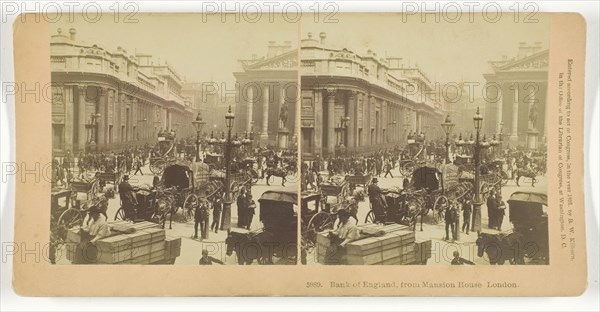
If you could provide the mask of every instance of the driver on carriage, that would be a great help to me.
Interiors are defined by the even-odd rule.
[[[385,214],[385,210],[387,206],[385,199],[383,196],[381,188],[378,185],[378,179],[373,177],[371,184],[367,189],[370,203],[371,203],[373,211],[375,214],[377,219]]]
[[[135,194],[136,189],[129,183],[129,178],[128,174],[123,176],[123,181],[119,184],[118,188],[121,201],[127,218],[135,214],[135,209],[138,203]]]

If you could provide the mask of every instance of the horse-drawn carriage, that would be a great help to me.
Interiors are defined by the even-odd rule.
[[[142,188],[136,191],[137,203],[132,207],[127,207],[121,203],[121,207],[117,212],[115,216],[115,220],[150,221],[161,223],[165,226],[167,214],[170,216],[169,223],[170,229],[173,217],[181,207],[183,220],[185,223],[193,218],[195,209],[199,203],[199,196],[207,196],[215,193],[223,188],[223,184],[209,178],[208,167],[200,163],[175,162],[165,168],[159,183],[151,188]]]
[[[517,191],[512,194],[507,202],[509,206],[509,221],[513,224],[513,229],[507,232],[499,233],[488,233],[484,232],[480,233],[476,243],[478,247],[478,256],[482,258],[485,252],[488,256],[490,264],[503,264],[507,261],[512,264],[549,264],[548,218],[546,210],[548,205],[547,194],[539,192],[527,192]]]
[[[297,257],[297,202],[298,196],[296,187],[289,187],[286,188],[265,191],[258,201],[260,206],[259,219],[262,223],[263,227],[259,230],[248,232],[229,231],[226,241],[227,251],[227,255],[232,255],[235,250],[239,264],[251,264],[255,259],[260,264],[268,264],[273,263],[273,256],[284,260],[291,264],[295,264]]]
[[[327,179],[320,184],[319,187],[324,199],[326,199],[329,197],[336,197],[336,203],[340,202],[346,197],[350,194],[350,189],[347,177],[338,175],[337,176],[333,176]]]
[[[346,177],[349,185],[350,192],[353,193],[355,190],[357,186],[363,186],[365,191],[366,192],[372,180],[372,176],[369,172],[361,175],[349,175]]]
[[[405,189],[394,188],[382,190],[384,208],[383,206],[383,211],[372,208],[366,216],[365,223],[394,223],[405,224],[411,226],[416,230],[417,219],[420,215],[420,230],[423,231],[423,218],[429,214],[429,210],[433,212],[432,222],[435,224],[444,219],[444,210],[448,207],[450,200],[458,200],[468,193],[472,185],[470,182],[459,182],[456,178],[456,170],[452,170],[452,175],[450,175],[448,168],[443,168],[444,172],[434,167],[423,166],[417,169],[412,174],[409,186]],[[446,174],[448,182],[453,181],[452,183],[444,183],[444,177]]]
[[[216,170],[221,169],[223,168],[223,164],[224,158],[222,154],[212,153],[206,153],[203,162],[208,165],[209,169],[212,170]]]
[[[51,194],[51,243],[54,245],[60,245],[66,238],[66,234],[68,230],[78,226],[81,226],[88,217],[88,211],[92,208],[97,207],[105,216],[108,206],[108,200],[106,196],[100,193],[99,182],[97,175],[88,179],[72,180],[68,189],[60,189],[54,190]]]

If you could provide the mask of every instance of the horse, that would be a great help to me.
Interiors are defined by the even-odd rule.
[[[272,176],[278,177],[282,178],[282,186],[285,186],[286,178],[287,174],[288,176],[288,171],[282,168],[267,168],[265,171],[265,176],[267,185],[270,186],[269,181]]]
[[[478,248],[478,256],[483,257],[484,253],[487,253],[491,265],[503,265],[508,260],[510,264],[524,264],[524,255],[522,243],[522,234],[516,232],[512,232],[507,234],[497,234],[497,235],[485,233],[480,233],[476,241],[476,244]]]
[[[235,250],[239,266],[240,265],[251,265],[255,260],[260,264],[269,264],[273,263],[272,258],[273,254],[273,250],[265,243],[269,241],[273,241],[272,234],[266,232],[252,233],[254,232],[244,233],[228,231],[228,235],[225,242],[226,244],[226,255],[231,256]]]
[[[404,208],[405,213],[403,219],[408,221],[409,227],[412,227],[414,233],[416,230],[416,226],[418,221],[418,217],[420,217],[420,231],[423,232],[423,220],[424,216],[427,216],[429,212],[429,208],[421,197],[407,196],[403,202]]]
[[[517,186],[520,186],[519,181],[521,177],[530,178],[531,180],[531,186],[535,188],[535,183],[537,182],[536,175],[537,177],[537,173],[535,170],[531,169],[519,169],[515,170],[515,178]]]

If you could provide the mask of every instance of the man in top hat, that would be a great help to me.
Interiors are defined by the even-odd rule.
[[[371,183],[367,189],[370,203],[375,214],[377,219],[385,214],[385,207],[387,206],[384,198],[383,197],[381,188],[378,185],[378,178],[373,178]]]
[[[125,218],[130,219],[134,217],[135,211],[135,207],[138,203],[134,192],[137,190],[134,187],[130,185],[129,180],[129,176],[124,174],[122,182],[118,186],[119,193],[125,213]]]

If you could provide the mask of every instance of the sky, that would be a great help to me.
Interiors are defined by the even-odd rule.
[[[327,32],[326,42],[338,48],[344,48],[364,55],[369,48],[381,56],[389,56],[402,57],[406,64],[418,64],[430,79],[442,83],[467,81],[485,83],[482,74],[491,71],[488,61],[501,59],[504,54],[511,58],[516,56],[519,42],[525,42],[532,44],[539,40],[546,49],[549,43],[550,24],[548,18],[543,18],[539,13],[536,23],[515,23],[513,14],[502,16],[497,23],[486,22],[480,14],[474,14],[474,19],[471,23],[465,13],[457,23],[450,23],[441,18],[437,24],[432,16],[427,16],[427,22],[423,23],[418,15],[407,16],[404,22],[400,14],[374,14],[338,14],[336,23],[315,22],[312,18],[303,20],[301,34],[303,39],[307,38],[307,33],[312,32],[314,38],[319,39],[319,32]],[[519,17],[521,21],[525,17]]]
[[[80,18],[72,23],[63,18],[60,23],[53,24],[52,34],[56,34],[56,28],[62,28],[63,34],[68,34],[69,27],[77,28],[77,40],[90,44],[96,44],[112,52],[119,46],[131,53],[137,52],[151,54],[163,62],[167,60],[181,77],[185,77],[187,81],[204,82],[212,79],[216,82],[234,83],[235,79],[232,73],[241,69],[238,60],[251,58],[254,53],[259,57],[266,55],[269,40],[278,42],[291,41],[293,47],[297,47],[298,37],[298,25],[275,18],[271,23],[266,17],[255,23],[246,22],[243,18],[237,23],[234,17],[227,19],[224,24],[217,16],[208,17],[204,23],[201,14],[136,14],[137,23],[115,22],[112,15],[104,15],[97,23],[89,23]]]

